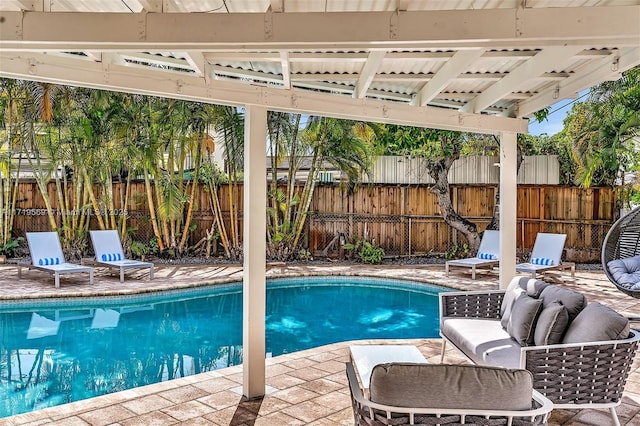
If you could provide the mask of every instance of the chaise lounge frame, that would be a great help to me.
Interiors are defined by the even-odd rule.
[[[640,332],[632,329],[627,339],[618,340],[522,347],[520,357],[520,368],[528,370],[533,374],[534,388],[553,402],[554,408],[571,409],[591,408],[608,409],[615,425],[620,425],[615,408],[621,404],[624,388],[631,369],[640,338]],[[450,292],[440,293],[440,318],[463,317],[501,320],[500,308],[505,294],[504,290],[489,291]],[[443,339],[441,358],[442,363],[444,359],[446,344],[451,344],[471,362],[462,349],[458,347],[440,332]]]
[[[26,235],[31,257],[31,262],[18,262],[18,278],[22,279],[22,268],[34,269],[50,273],[54,275],[55,288],[60,288],[60,275],[79,273],[89,273],[90,284],[94,284],[94,270],[90,267],[66,262],[60,243],[58,234],[55,232],[28,232]],[[53,257],[59,259],[60,263],[49,265],[38,265],[38,257]],[[41,256],[46,251],[48,256]]]
[[[154,274],[154,264],[150,262],[139,261],[125,258],[120,239],[117,230],[91,230],[90,235],[96,256],[94,259],[84,259],[83,262],[91,263],[95,265],[107,267],[109,271],[116,268],[119,272],[119,279],[122,284],[125,279],[125,271],[136,269],[149,269],[149,280],[153,280]],[[121,259],[109,261],[101,260],[101,254],[110,252],[120,255]]]
[[[448,278],[450,271],[450,267],[471,268],[472,280],[476,280],[476,271],[480,268],[486,268],[493,269],[493,267],[499,264],[499,255],[500,257],[499,243],[500,233],[496,230],[485,230],[477,253],[486,253],[494,255],[496,259],[484,259],[477,257],[448,260],[445,264],[445,273]]]

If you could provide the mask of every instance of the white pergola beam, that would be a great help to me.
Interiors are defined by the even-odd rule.
[[[550,47],[542,51],[535,56],[518,67],[502,79],[495,83],[462,108],[462,111],[478,113],[490,106],[501,99],[506,95],[516,91],[525,84],[528,80],[537,78],[549,71],[556,70],[562,70],[565,63],[571,60],[576,53],[583,50],[579,47],[572,46],[568,47]]]
[[[605,80],[616,79],[620,77],[620,73],[633,67],[640,65],[640,47],[623,49],[619,52],[612,52],[609,56],[597,61],[589,63],[582,68],[579,73],[560,82],[557,86],[557,94],[556,87],[552,87],[548,90],[518,104],[518,109],[515,114],[519,117],[526,117],[562,99],[571,98],[575,98],[578,92],[591,87]],[[614,70],[613,62],[617,57],[617,70]]]
[[[281,51],[280,54],[280,59],[282,74],[282,82],[285,89],[290,89],[291,87],[290,64],[289,59],[289,55],[287,51]]]
[[[163,8],[163,0],[134,0],[137,1],[144,10],[148,12],[155,13],[161,13],[164,11]]]
[[[281,13],[281,12],[285,12],[284,1],[285,0],[270,0],[270,8],[272,12]]]
[[[194,70],[195,74],[199,76],[206,76],[206,69],[207,65],[203,54],[199,52],[186,52],[185,55],[185,60],[189,65],[192,70]]]
[[[499,204],[500,244],[499,285],[500,289],[506,289],[511,280],[515,276],[516,254],[517,204],[517,135],[514,133],[502,133],[500,136],[500,171]]]
[[[266,147],[267,107],[251,105],[245,108],[244,157],[244,230],[243,253],[243,395],[250,399],[265,395],[265,351],[266,269],[266,195],[267,190],[266,175]]]
[[[365,98],[368,90],[385,56],[385,51],[373,51],[369,53],[368,58],[363,67],[360,73],[353,96],[359,99]]]
[[[527,120],[476,114],[470,114],[438,108],[420,107],[371,99],[354,99],[349,97],[303,91],[294,89],[286,90],[213,80],[208,85],[203,78],[187,74],[183,76],[168,75],[160,70],[141,70],[129,67],[110,65],[106,71],[98,64],[88,61],[77,64],[74,60],[41,54],[15,55],[0,53],[0,76],[4,77],[31,80],[109,90],[191,100],[201,102],[238,106],[251,105],[265,106],[272,110],[358,120],[400,124],[404,125],[493,134],[502,131],[527,133]]]
[[[484,49],[473,49],[471,50],[462,50],[455,53],[436,73],[431,80],[424,85],[417,94],[416,105],[425,106],[441,92],[449,83],[455,79],[462,73],[464,73],[469,66],[482,56]]]
[[[219,14],[193,13],[93,13],[2,12],[6,22],[0,26],[1,49],[41,49],[81,50],[92,49],[173,50],[178,46],[183,50],[232,47],[274,49],[328,46],[346,46],[365,49],[387,48],[395,46],[413,46],[417,47],[440,46],[494,47],[498,44],[504,47],[571,45],[637,45],[640,22],[640,5],[603,7],[414,11],[402,13],[390,12],[241,13]],[[272,31],[265,31],[265,21],[271,21]],[[460,23],[464,23],[465,31],[460,32]]]

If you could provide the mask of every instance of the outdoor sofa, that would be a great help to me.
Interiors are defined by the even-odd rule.
[[[534,388],[551,400],[556,408],[574,409],[587,408],[609,408],[614,424],[620,425],[615,409],[621,402],[624,387],[631,368],[640,338],[639,331],[630,329],[629,320],[612,309],[598,303],[588,303],[584,295],[561,286],[526,277],[515,277],[506,290],[492,291],[451,292],[440,293],[440,334],[443,338],[441,363],[444,359],[447,342],[455,347],[473,364],[509,368],[524,368],[533,374]]]
[[[462,424],[477,425],[544,425],[554,405],[545,397],[533,390],[533,379],[531,373],[522,369],[507,369],[466,365],[391,363],[376,365],[372,370],[369,391],[369,398],[365,398],[360,388],[353,365],[347,362],[346,370],[351,396],[355,426],[418,425],[458,425]]]

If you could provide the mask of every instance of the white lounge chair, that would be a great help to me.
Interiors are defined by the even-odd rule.
[[[479,267],[492,267],[499,263],[499,254],[500,243],[499,238],[500,236],[499,231],[493,230],[485,230],[476,257],[453,260],[447,261],[445,265],[445,271],[447,276],[449,276],[450,266],[459,267],[471,268],[472,277],[475,281],[476,275],[476,269]]]
[[[530,261],[526,263],[521,263],[516,265],[516,271],[523,273],[530,273],[532,278],[536,278],[538,273],[561,268],[561,258],[566,239],[566,234],[538,233],[536,237],[531,255]]]
[[[22,268],[26,266],[29,270],[34,269],[48,272],[54,274],[55,288],[59,288],[60,284],[60,275],[76,273],[89,273],[90,279],[90,283],[93,284],[93,268],[66,262],[64,256],[57,232],[27,232],[26,236],[31,257],[31,263],[21,262],[18,263],[18,277],[22,279]]]
[[[150,269],[150,279],[153,279],[154,267],[153,263],[127,259],[125,258],[121,242],[118,234],[116,230],[95,230],[90,232],[90,235],[94,249],[95,255],[94,263],[111,268],[115,268],[119,269],[120,275],[120,282],[124,282],[124,273],[126,269]]]

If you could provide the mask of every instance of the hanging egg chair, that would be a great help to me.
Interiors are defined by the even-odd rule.
[[[609,280],[621,291],[635,298],[640,298],[640,206],[616,221],[612,226],[606,236],[603,245],[601,257],[603,268]]]

